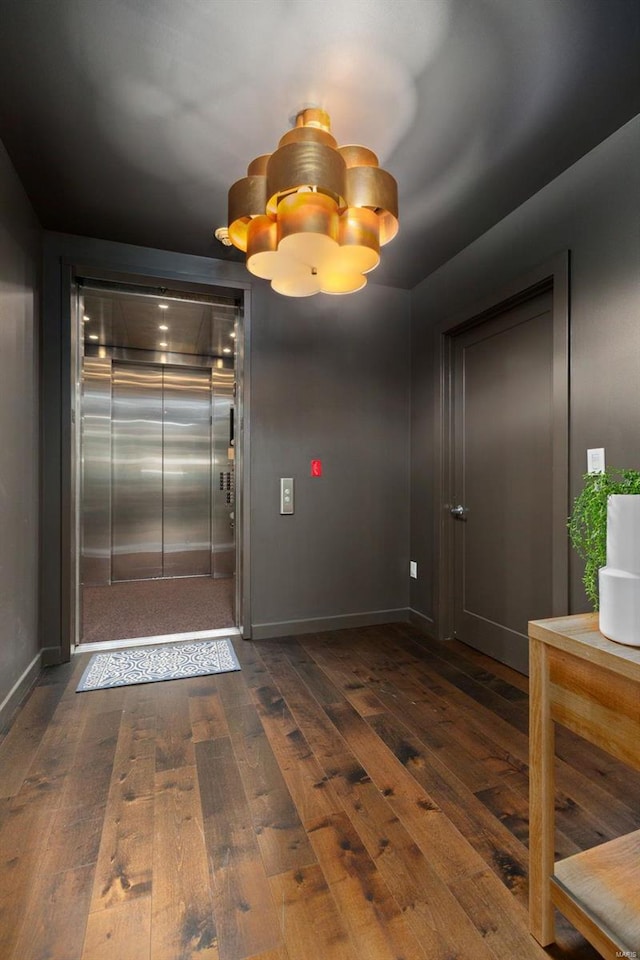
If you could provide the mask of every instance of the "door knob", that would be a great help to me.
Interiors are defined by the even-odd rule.
[[[450,513],[455,519],[460,520],[465,520],[466,509],[463,505],[458,505],[454,507],[450,507]]]

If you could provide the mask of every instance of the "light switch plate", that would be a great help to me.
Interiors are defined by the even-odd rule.
[[[415,561],[410,561],[410,577],[416,579],[417,579],[418,575],[417,570],[417,562]]]
[[[596,473],[603,473],[605,470],[605,448],[593,448],[587,450],[587,471],[589,474]]]

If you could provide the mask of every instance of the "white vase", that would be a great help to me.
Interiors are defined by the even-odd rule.
[[[601,632],[610,639],[626,645],[640,646],[640,495],[630,494],[617,494],[609,496],[607,508],[607,565],[599,570],[599,588],[600,608],[599,623]]]

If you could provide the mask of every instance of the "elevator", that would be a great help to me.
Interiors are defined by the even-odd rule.
[[[84,288],[79,303],[82,319],[79,362],[78,487],[79,491],[78,530],[79,643],[92,639],[90,630],[83,625],[82,598],[89,598],[88,609],[125,596],[131,609],[141,606],[150,589],[171,590],[171,606],[181,603],[179,581],[193,585],[195,578],[233,585],[236,569],[236,501],[235,412],[236,374],[234,349],[237,332],[237,311],[232,303],[163,296],[143,296],[134,291],[104,285],[98,289]],[[163,588],[160,582],[170,582],[175,586]]]
[[[121,581],[200,576],[227,577],[233,576],[234,552],[233,523],[233,462],[229,457],[231,435],[232,375],[224,371],[85,358],[83,366],[81,578],[83,585],[98,585]]]

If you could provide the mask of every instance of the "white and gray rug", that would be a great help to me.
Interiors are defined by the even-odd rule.
[[[94,654],[85,669],[76,692],[199,676],[241,670],[230,638],[217,638],[153,646],[146,646]]]

